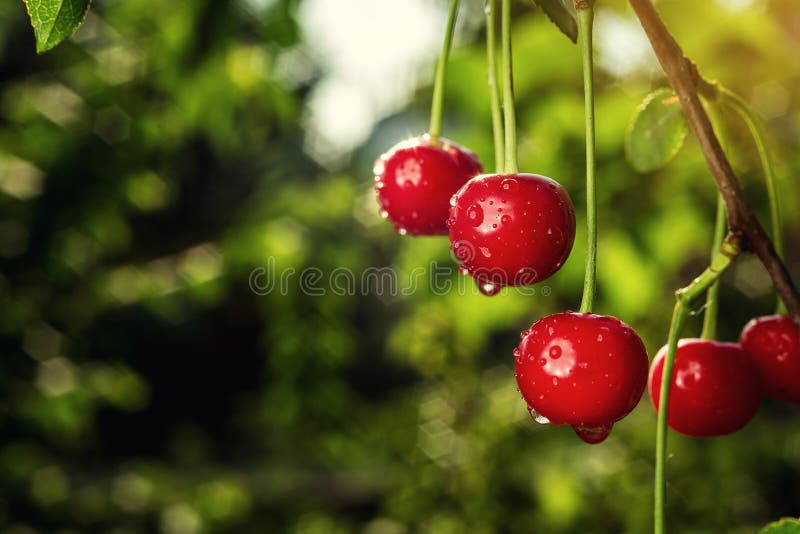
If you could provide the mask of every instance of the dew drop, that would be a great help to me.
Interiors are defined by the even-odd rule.
[[[538,424],[542,425],[546,425],[550,423],[550,421],[548,418],[537,412],[536,412],[534,408],[528,405],[529,412],[533,420]]]
[[[512,222],[512,218],[508,215],[506,214],[501,217],[501,219],[500,219],[502,224],[509,224]]]
[[[386,219],[388,218],[388,211],[384,209],[383,209],[379,211],[381,218]]]
[[[495,229],[499,226],[495,223],[493,223],[492,226],[493,229]]]
[[[483,295],[491,297],[497,294],[501,291],[502,287],[501,285],[490,282],[483,282],[478,284],[478,289]]]
[[[512,178],[506,178],[501,182],[501,186],[504,191],[513,192],[519,189],[519,185],[516,179]]]
[[[453,217],[449,217],[447,220],[447,225],[448,227],[452,227],[455,222],[455,218]]]
[[[602,334],[598,334],[596,339],[598,343],[603,341],[603,336]]]
[[[418,212],[414,211],[411,214],[411,218],[413,219],[417,219],[418,217]]]
[[[547,362],[548,361],[544,358],[541,358],[537,359],[537,364],[540,366],[545,366]]]
[[[527,329],[520,332],[520,339],[524,339],[530,332],[531,331]]]
[[[556,359],[560,358],[562,354],[562,350],[561,347],[556,345],[556,346],[551,347],[549,351],[549,354],[552,359]]]
[[[520,358],[521,354],[521,352],[519,348],[515,348],[512,353],[515,358]]]
[[[375,161],[373,169],[373,173],[376,175],[382,175],[385,171],[385,164],[384,160],[379,158],[379,159]]]
[[[559,383],[558,377],[552,377],[552,384],[555,386],[557,386]]]
[[[589,366],[588,362],[585,362],[583,361],[578,363],[578,367],[582,369],[585,369],[589,367]]]
[[[480,247],[480,250],[483,256],[487,258],[491,258],[492,255],[491,252],[488,248],[489,247]]]
[[[554,328],[552,326],[548,326],[548,333],[550,336],[554,335]]]
[[[613,424],[607,424],[609,425],[591,426],[573,426],[573,429],[580,439],[589,444],[597,444],[605,440],[610,433]]]
[[[464,275],[470,274],[469,273],[469,269],[465,266],[463,265],[459,265],[458,270],[459,274]]]
[[[450,204],[450,206],[455,207],[456,205],[457,200],[456,195],[452,195],[449,202]]]
[[[483,209],[477,204],[472,204],[468,209],[467,214],[470,224],[476,227],[482,224],[484,217]]]
[[[402,227],[398,228],[398,233],[401,235],[405,235],[408,233],[406,228]]]

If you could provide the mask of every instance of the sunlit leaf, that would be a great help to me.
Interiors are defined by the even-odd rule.
[[[661,89],[649,94],[638,108],[628,132],[625,145],[626,157],[637,171],[646,172],[654,170],[668,163],[677,153],[682,146],[688,131],[686,122],[677,96],[670,89]]]
[[[73,33],[82,23],[89,8],[91,0],[23,0],[26,4],[35,35],[37,52],[42,53],[53,48]]]
[[[573,42],[577,42],[578,30],[574,14],[565,4],[562,0],[533,0],[544,12],[551,21]]]
[[[784,518],[780,520],[769,524],[761,530],[759,534],[800,534],[800,523],[798,520],[791,518]]]

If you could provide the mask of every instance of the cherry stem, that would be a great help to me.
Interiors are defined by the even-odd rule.
[[[585,262],[585,271],[583,293],[580,311],[584,313],[590,312],[592,308],[596,291],[597,230],[596,206],[595,150],[593,52],[592,39],[592,29],[594,16],[592,2],[580,1],[576,0],[575,5],[578,21],[583,70],[585,111],[586,165],[586,204],[587,248]]]
[[[707,292],[705,311],[701,336],[703,339],[712,340],[716,339],[718,311],[719,304],[718,300],[719,290],[719,281],[712,283]],[[721,195],[718,195],[716,212],[716,216],[711,254],[712,259],[721,246],[727,229],[725,204]]]
[[[446,74],[446,69],[451,48],[459,0],[451,0],[447,21],[445,36],[440,55],[437,63],[432,100],[429,134],[433,141],[437,141],[441,134],[442,126],[443,105],[444,95],[444,85]]]
[[[502,0],[501,33],[503,85],[503,103],[505,127],[505,173],[518,173],[518,168],[516,137],[516,123],[514,103],[511,32],[511,0]]]
[[[497,67],[496,28],[495,20],[496,8],[496,0],[487,0],[485,8],[486,22],[486,32],[488,80],[490,99],[495,157],[495,167],[497,173],[504,173],[504,140],[503,121],[501,107],[500,89],[498,85]]]
[[[667,415],[671,381],[678,341],[692,302],[713,285],[741,252],[741,237],[737,234],[729,233],[723,241],[721,246],[712,258],[708,268],[687,286],[676,291],[676,302],[668,336],[668,346],[663,368],[657,422],[655,485],[654,490],[654,534],[665,534],[665,504],[666,486],[665,471],[667,436]]]
[[[739,96],[719,84],[716,90],[722,102],[738,112],[750,131],[758,151],[765,179],[769,202],[772,236],[772,240],[777,256],[782,259],[784,255],[784,251],[781,224],[781,211],[780,207],[778,185],[771,156],[768,149],[764,132],[759,122],[750,108]],[[776,314],[786,314],[786,308],[782,300],[777,298]]]

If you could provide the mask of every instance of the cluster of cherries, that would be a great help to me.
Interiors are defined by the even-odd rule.
[[[390,220],[401,235],[449,235],[452,250],[459,262],[461,274],[470,274],[485,295],[494,295],[504,287],[534,284],[552,275],[563,265],[571,250],[575,234],[575,212],[569,196],[562,186],[547,177],[533,174],[481,174],[482,166],[472,152],[446,139],[427,136],[402,141],[379,158],[375,165],[375,185],[382,216]],[[537,422],[572,425],[582,439],[595,444],[605,438],[613,425],[636,406],[645,388],[648,371],[648,358],[642,341],[631,328],[616,318],[586,313],[563,312],[543,318],[521,333],[522,342],[515,351],[517,383]]]
[[[751,320],[742,331],[738,344],[700,339],[684,339],[679,342],[674,363],[667,420],[672,429],[689,436],[704,437],[730,434],[744,427],[754,415],[763,396],[790,402],[800,402],[800,335],[793,321],[788,316],[772,315]],[[649,387],[653,404],[658,408],[664,360],[667,350],[664,346],[655,357],[650,374]]]
[[[537,283],[556,273],[569,255],[575,236],[575,211],[566,190],[554,180],[536,174],[482,174],[483,168],[474,153],[446,139],[427,135],[402,141],[375,161],[375,186],[381,213],[401,235],[448,235],[462,274],[470,274],[485,295],[495,295],[505,286],[519,286]],[[599,443],[607,437],[614,423],[626,416],[638,403],[648,382],[648,356],[642,341],[633,329],[615,317],[587,313],[563,312],[542,318],[521,334],[521,342],[514,351],[517,385],[536,422],[571,425],[580,438],[589,443]],[[753,320],[744,330],[739,345],[691,338],[679,342],[671,384],[668,423],[672,429],[690,436],[713,436],[731,433],[745,425],[754,414],[763,395],[800,403],[800,334],[791,320],[780,315]],[[666,347],[658,352],[649,371],[651,398],[657,408]]]

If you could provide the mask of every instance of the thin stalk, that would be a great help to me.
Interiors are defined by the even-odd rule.
[[[446,68],[451,48],[459,0],[451,0],[447,21],[445,36],[438,62],[435,77],[430,120],[429,135],[435,142],[441,136],[444,93],[444,85],[446,74]]]
[[[707,269],[685,287],[676,291],[676,301],[668,338],[668,349],[664,362],[660,392],[657,424],[655,484],[654,491],[654,534],[665,534],[665,505],[666,485],[665,470],[667,439],[667,419],[671,381],[678,341],[692,302],[713,285],[741,252],[741,243],[736,234],[728,234],[719,250],[714,255]]]
[[[671,379],[678,341],[688,310],[681,300],[676,300],[668,337],[668,349],[663,366],[657,422],[656,453],[655,481],[654,526],[654,534],[665,534],[665,496],[666,490],[665,467],[667,439],[667,409],[669,398]]]
[[[485,7],[486,23],[486,30],[488,81],[491,107],[496,173],[504,173],[504,137],[500,90],[498,85],[497,68],[496,27],[495,21],[496,7],[496,0],[488,0]]]
[[[505,128],[505,173],[518,173],[518,167],[516,137],[516,123],[514,103],[511,32],[511,0],[502,0],[501,33],[502,59],[503,85],[503,101]]]
[[[772,233],[772,240],[777,256],[782,259],[784,255],[784,250],[781,223],[781,211],[780,207],[778,185],[773,163],[767,146],[765,134],[759,122],[747,104],[736,94],[724,87],[719,86],[717,90],[724,103],[736,111],[747,125],[750,131],[758,151],[765,179],[769,202]],[[786,309],[781,299],[777,298],[777,313],[782,314],[786,313]]]
[[[577,13],[583,70],[585,109],[586,171],[586,207],[587,245],[583,293],[580,311],[586,313],[592,310],[596,289],[597,231],[596,206],[595,149],[595,129],[592,30],[593,22],[593,9],[592,2],[575,2]]]
[[[718,311],[719,304],[718,300],[719,290],[719,281],[713,283],[707,291],[705,311],[701,336],[704,339],[712,340],[716,339]],[[711,251],[712,259],[721,246],[727,229],[725,208],[725,204],[721,195],[718,195],[713,241]]]

